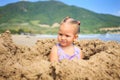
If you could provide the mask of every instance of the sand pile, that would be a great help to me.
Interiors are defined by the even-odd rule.
[[[64,60],[58,63],[56,62],[53,63],[49,62],[49,55],[51,47],[57,42],[55,39],[39,39],[33,47],[20,46],[15,44],[12,39],[11,36],[10,32],[6,32],[0,35],[0,80],[119,80],[120,78],[120,43],[114,42],[104,42],[100,40],[84,40],[76,41],[75,44],[79,46],[81,48],[84,55],[85,56],[83,60],[74,60],[72,61]]]

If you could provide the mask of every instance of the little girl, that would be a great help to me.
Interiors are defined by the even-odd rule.
[[[60,61],[64,59],[72,60],[76,58],[78,59],[82,59],[82,55],[81,51],[78,47],[73,44],[74,41],[78,38],[78,34],[80,31],[80,21],[77,21],[72,18],[68,17],[67,17],[61,22],[60,27],[58,33],[58,39],[57,37],[58,41],[58,44],[54,45],[51,51],[50,56],[50,60],[51,62],[56,61]]]

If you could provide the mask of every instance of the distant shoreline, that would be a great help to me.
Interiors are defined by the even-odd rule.
[[[28,35],[12,35],[13,42],[18,45],[32,46],[36,44],[35,43],[38,41],[36,40],[43,39],[52,38],[56,39],[57,37],[57,35],[46,35],[48,34],[44,35],[46,34],[41,35],[37,34],[39,35],[32,35],[34,36]],[[119,38],[120,40],[120,34],[87,34],[89,35],[85,34],[80,34],[79,36],[79,40],[84,39],[99,39],[105,41],[116,41],[120,42]]]

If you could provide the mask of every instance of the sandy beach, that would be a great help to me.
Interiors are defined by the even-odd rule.
[[[5,32],[0,35],[0,80],[119,80],[120,78],[120,43],[114,42],[113,41],[105,42],[97,39],[95,40],[79,40],[75,42],[75,46],[76,44],[82,51],[84,55],[84,59],[82,60],[74,60],[70,61],[66,60],[62,60],[61,62],[55,62],[51,63],[49,60],[49,54],[51,49],[53,45],[57,43],[58,42],[54,39],[42,39],[32,36],[17,35],[13,35],[9,32]]]
[[[27,47],[31,46],[36,45],[34,44],[38,41],[37,40],[41,39],[39,38],[34,36],[24,35],[12,35],[12,39],[15,44],[20,45],[29,46]]]

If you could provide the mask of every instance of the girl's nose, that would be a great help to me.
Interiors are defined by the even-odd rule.
[[[61,39],[65,39],[65,36],[61,36]]]

